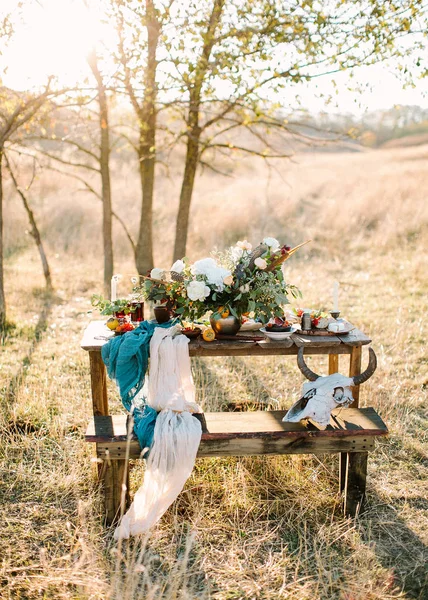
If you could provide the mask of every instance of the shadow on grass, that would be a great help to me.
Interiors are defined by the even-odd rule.
[[[359,519],[362,540],[373,550],[382,567],[391,571],[391,591],[398,586],[405,595],[404,597],[420,600],[426,600],[428,596],[428,547],[418,535],[409,527],[398,513],[401,507],[406,504],[411,508],[422,511],[428,509],[428,500],[421,496],[396,501],[393,505],[387,504],[378,497],[376,493],[370,493],[366,510]]]
[[[272,400],[263,382],[257,374],[255,369],[251,367],[248,361],[244,359],[241,359],[234,357],[229,358],[231,368],[239,377],[240,382],[245,388],[249,398],[243,402],[242,408],[239,408],[239,403],[235,410],[245,410],[247,408],[254,410],[263,410],[271,405]]]
[[[210,367],[206,358],[194,358],[193,367],[193,371],[195,378],[195,383],[197,390],[197,394],[199,397],[202,390],[207,390],[211,393],[208,398],[206,394],[201,401],[201,403],[205,412],[227,410],[227,406],[231,404],[233,401],[225,384],[224,377],[218,375],[218,369]]]
[[[215,401],[205,397],[204,408],[207,412],[214,410],[220,410],[228,412],[251,410],[265,410],[270,407],[273,401],[263,382],[259,377],[254,369],[243,359],[228,357],[227,370],[216,368],[208,363],[206,358],[200,358],[194,359],[196,384],[198,391],[206,389],[210,391],[210,395]],[[239,382],[240,389],[238,393],[234,394],[234,384],[230,384],[228,378]]]
[[[235,553],[240,554],[242,536],[242,548],[252,545],[251,538],[257,525],[263,522],[269,531],[261,530],[266,541],[258,546],[257,555],[251,556],[254,563],[263,562],[266,556],[281,555],[282,549],[286,548],[284,558],[289,566],[295,563],[297,579],[313,580],[314,587],[320,585],[320,589],[331,589],[331,597],[347,599],[364,597],[355,593],[357,577],[363,577],[362,585],[366,591],[373,586],[373,598],[402,598],[424,600],[428,599],[428,549],[417,533],[410,528],[400,511],[407,506],[422,511],[428,509],[428,500],[421,495],[410,499],[395,499],[393,505],[388,504],[370,489],[366,511],[354,520],[342,517],[334,484],[331,478],[331,500],[314,507],[308,501],[302,505],[302,498],[279,472],[281,465],[266,465],[265,459],[255,461],[248,457],[234,461],[244,460],[253,485],[242,489],[232,506],[227,496],[216,493],[215,483],[205,484],[200,482],[183,492],[171,509],[177,522],[196,523],[195,528],[201,532],[191,554],[192,571],[200,582],[205,577],[211,592],[222,591],[225,584],[222,577],[218,579],[209,572],[203,538],[208,530],[197,521],[210,494],[208,488],[214,493],[211,502],[220,503],[226,530],[217,524],[214,536],[207,541],[209,546],[218,543],[225,531],[234,539]],[[247,597],[236,580],[236,590],[230,589],[230,599]],[[266,486],[266,477],[273,469],[278,471],[272,485]],[[230,532],[230,521],[237,522],[242,531]],[[298,561],[299,552],[308,557],[310,562]],[[333,585],[330,580],[333,570],[338,580]],[[367,565],[368,573],[364,574],[364,563],[367,559],[371,564]],[[171,526],[167,531],[173,531],[173,516],[170,512]],[[317,582],[317,578],[322,577],[325,571],[326,580]],[[217,467],[211,464],[205,467],[211,471]],[[257,489],[264,494],[255,498]],[[292,579],[287,583],[292,587],[296,582]],[[275,590],[271,588],[271,598],[275,597]],[[320,564],[324,565],[324,571],[317,569]],[[325,534],[331,525],[332,534]],[[320,539],[320,528],[325,530]],[[249,494],[248,503],[244,497]],[[248,505],[254,505],[250,512]]]
[[[40,342],[48,324],[48,320],[52,310],[55,299],[52,295],[47,293],[44,297],[43,303],[38,318],[32,337],[31,343],[25,355],[22,359],[15,374],[11,379],[5,390],[3,395],[5,407],[6,408],[15,402],[17,394],[25,379],[28,369],[31,364],[31,359],[34,352]]]

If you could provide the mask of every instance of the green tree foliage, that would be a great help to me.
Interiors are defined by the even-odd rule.
[[[427,27],[425,7],[421,1],[394,2],[379,0],[355,0],[324,2],[294,0],[290,2],[266,0],[203,0],[184,2],[139,3],[133,0],[116,0],[122,14],[122,45],[120,63],[126,88],[140,120],[140,127],[151,135],[149,152],[151,164],[159,158],[160,150],[180,144],[185,145],[185,159],[177,220],[174,259],[185,254],[191,202],[198,165],[213,167],[216,154],[240,153],[258,155],[265,159],[287,155],[283,148],[277,148],[268,131],[293,131],[293,125],[285,116],[296,103],[297,84],[381,61],[391,57],[415,57],[423,53]],[[247,143],[235,145],[231,137],[237,130],[245,130]],[[156,20],[156,43],[150,45],[150,21]],[[151,101],[150,115],[143,118],[142,109],[148,93]],[[159,121],[160,111],[165,111],[167,118]],[[152,195],[154,173],[152,169],[150,181]],[[403,68],[403,76],[411,77],[410,71]],[[146,80],[149,70],[152,78],[149,85]],[[145,227],[150,228],[146,218]]]

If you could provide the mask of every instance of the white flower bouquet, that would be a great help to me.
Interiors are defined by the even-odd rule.
[[[252,245],[246,240],[238,242],[224,252],[213,252],[212,256],[192,263],[185,259],[176,261],[168,272],[157,268],[152,269],[150,276],[145,278],[140,290],[145,299],[166,304],[181,319],[193,322],[209,311],[228,317],[229,313],[238,319],[251,313],[265,324],[272,317],[283,315],[283,306],[289,302],[288,293],[295,297],[301,296],[299,289],[285,281],[281,266],[302,244],[292,249],[288,246],[280,244],[276,239],[268,237],[253,250]]]

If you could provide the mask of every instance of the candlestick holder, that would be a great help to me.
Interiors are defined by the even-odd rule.
[[[330,311],[330,313],[331,317],[335,319],[336,320],[337,320],[340,314],[340,311],[338,310],[334,310]]]

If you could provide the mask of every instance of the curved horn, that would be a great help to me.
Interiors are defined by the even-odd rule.
[[[320,375],[318,375],[311,370],[306,364],[303,357],[304,349],[303,347],[300,347],[298,352],[297,363],[300,370],[305,377],[310,381],[314,381],[318,379]]]
[[[366,381],[372,376],[375,371],[377,367],[377,359],[374,350],[371,348],[369,348],[369,363],[367,369],[362,373],[353,377],[353,385],[360,385]]]

